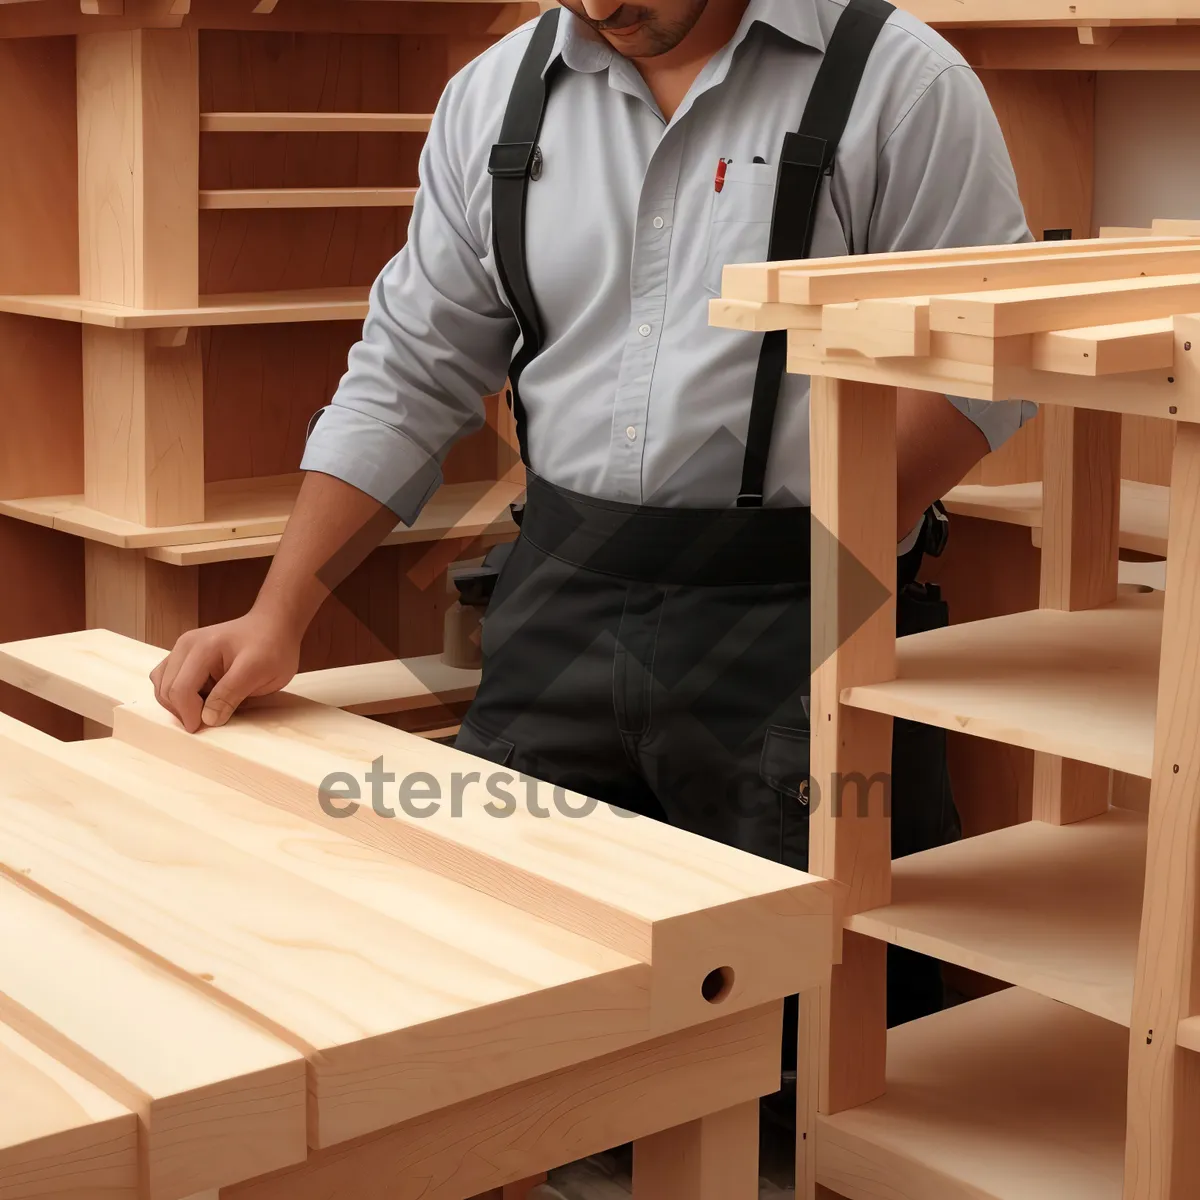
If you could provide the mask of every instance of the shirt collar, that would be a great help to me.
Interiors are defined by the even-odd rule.
[[[817,0],[750,0],[729,49],[736,48],[748,35],[753,26],[760,23],[774,29],[800,44],[822,51],[826,49],[826,40],[817,13]],[[578,72],[592,73],[604,70],[615,56],[615,51],[598,35],[566,9],[561,9],[555,44],[550,61],[561,56],[565,66]]]

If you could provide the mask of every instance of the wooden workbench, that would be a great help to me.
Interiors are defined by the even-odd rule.
[[[180,1200],[204,1193],[239,1200],[463,1200],[628,1141],[635,1142],[635,1194],[648,1200],[757,1200],[759,1097],[779,1088],[782,996],[827,985],[834,948],[833,891],[826,882],[559,790],[302,696],[305,686],[243,710],[225,727],[188,736],[144,691],[145,647],[113,634],[89,633],[3,646],[0,673],[19,686],[111,726],[111,736],[68,744],[0,716],[0,1194],[3,1200]]]
[[[814,643],[828,646],[860,563],[885,585],[894,578],[895,389],[898,385],[983,399],[1029,399],[1045,404],[1046,468],[1041,500],[1041,576],[1038,608],[895,640],[893,599],[813,671],[813,788],[831,792],[837,779],[887,777],[892,718],[909,718],[1035,752],[1031,820],[892,863],[886,805],[814,807],[811,869],[845,887],[843,959],[802,1030],[823,1051],[818,1106],[806,1129],[816,1145],[815,1181],[852,1200],[1192,1200],[1200,1191],[1197,1146],[1200,998],[1195,992],[1197,873],[1200,856],[1200,750],[1196,741],[1200,635],[1200,246],[1162,236],[1158,245],[1136,239],[938,251],[819,262],[727,267],[714,324],[789,330],[789,370],[812,376],[813,516],[836,535],[814,565]],[[1119,594],[1122,415],[1167,419],[1175,425],[1164,593]],[[893,942],[1014,986],[886,1033],[884,949]],[[1149,780],[1149,816],[1110,806],[1110,770]]]

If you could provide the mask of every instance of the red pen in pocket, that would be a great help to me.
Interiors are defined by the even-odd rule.
[[[719,159],[714,179],[714,191],[719,194],[723,188],[727,167],[732,160],[723,157]]]

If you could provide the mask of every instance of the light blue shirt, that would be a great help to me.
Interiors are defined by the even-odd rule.
[[[528,188],[528,271],[546,328],[546,346],[521,377],[532,468],[546,480],[592,496],[644,505],[732,506],[739,485],[760,337],[708,326],[708,299],[719,294],[723,264],[766,260],[778,156],[785,133],[798,127],[825,45],[844,6],[841,0],[751,0],[735,38],[706,65],[672,119],[667,122],[636,68],[563,9],[556,48],[566,66],[551,93],[541,137],[543,172]],[[505,104],[533,24],[512,33],[453,77],[440,100],[422,155],[419,188],[405,248],[385,267],[373,288],[368,318],[335,397],[311,429],[302,467],[336,476],[366,492],[410,524],[441,481],[440,464],[455,441],[482,426],[482,396],[501,389],[519,334],[499,283],[492,249],[490,147],[497,140]],[[879,37],[818,211],[813,256],[1030,241],[1004,139],[979,80],[949,43],[907,13],[897,10]],[[787,376],[778,409],[766,490],[768,504],[809,503],[808,378]],[[997,448],[1036,410],[1033,405],[954,400]],[[713,178],[720,158],[732,159],[719,194]]]

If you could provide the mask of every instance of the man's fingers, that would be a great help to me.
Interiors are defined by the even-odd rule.
[[[204,647],[195,647],[185,656],[166,690],[168,707],[180,721],[188,732],[194,732],[200,727],[202,710],[204,703],[200,693],[211,677],[220,673],[219,657],[215,649]]]
[[[234,662],[229,669],[215,684],[204,701],[200,720],[206,727],[213,727],[224,725],[240,705],[262,682],[261,673],[252,662],[241,659]]]

